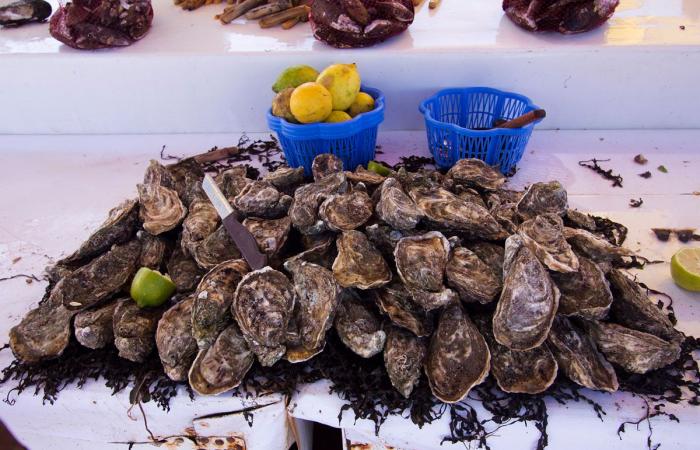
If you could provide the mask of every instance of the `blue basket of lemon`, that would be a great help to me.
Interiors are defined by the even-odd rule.
[[[378,127],[384,118],[384,96],[378,89],[362,86],[360,76],[355,64],[334,64],[319,73],[310,66],[296,66],[286,69],[272,87],[277,94],[267,114],[268,126],[277,134],[289,166],[294,167],[303,166],[307,176],[311,175],[311,165],[315,156],[324,153],[331,153],[342,159],[345,169],[352,170],[359,165],[365,165],[374,158]]]

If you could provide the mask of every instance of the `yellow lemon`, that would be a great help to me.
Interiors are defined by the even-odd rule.
[[[375,102],[372,96],[364,92],[360,92],[354,101],[349,108],[348,112],[351,117],[354,117],[360,114],[373,110],[375,106]]]
[[[671,264],[671,275],[676,284],[682,288],[691,291],[700,292],[700,248],[687,248],[679,251],[672,257]]]
[[[336,64],[328,67],[321,72],[316,81],[327,89],[331,93],[333,101],[333,110],[347,110],[356,98],[360,90],[361,79],[359,73],[355,64]]]
[[[335,123],[347,121],[352,119],[352,117],[344,111],[332,111],[331,113],[325,121],[325,122],[330,123]]]
[[[309,82],[301,85],[296,88],[291,95],[290,102],[290,108],[293,115],[300,123],[312,123],[324,121],[332,112],[332,98],[327,89],[318,83],[314,82]]]

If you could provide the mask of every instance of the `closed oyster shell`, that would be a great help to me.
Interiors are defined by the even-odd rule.
[[[60,302],[50,300],[42,303],[36,308],[29,311],[18,325],[14,326],[9,332],[10,348],[17,359],[26,363],[35,363],[54,358],[60,356],[68,345],[71,333],[71,322],[73,315],[77,312],[68,310]]]
[[[506,242],[506,252],[504,266],[504,278],[503,289],[493,317],[493,333],[497,342],[513,350],[527,350],[540,346],[546,338],[557,310],[560,294],[546,270],[518,235],[512,235]]]
[[[242,191],[233,199],[233,207],[245,215],[270,219],[280,218],[286,214],[292,203],[292,197],[278,191],[271,183],[263,181],[254,181],[244,187]]]
[[[185,217],[187,213],[187,209],[183,204],[176,191],[156,184],[137,184],[140,207],[139,216],[143,224],[143,228],[151,234],[156,235],[169,231],[177,227]]]
[[[254,357],[236,324],[231,324],[219,334],[212,346],[202,349],[198,354],[189,372],[189,383],[193,390],[202,395],[216,395],[233,389],[239,385],[251,367],[254,361]]]
[[[361,226],[372,216],[373,210],[372,202],[367,193],[361,190],[355,190],[349,193],[331,195],[323,201],[319,208],[319,216],[324,221],[327,228],[333,231],[346,231],[353,230]]]
[[[673,363],[680,357],[681,347],[677,342],[668,342],[653,335],[621,326],[617,324],[592,321],[587,321],[585,326],[593,339],[597,347],[605,356],[608,360],[622,367],[629,372],[643,374],[666,366]]]
[[[549,213],[561,216],[565,214],[568,208],[568,203],[567,192],[558,181],[534,183],[530,186],[517,204],[517,211],[524,220],[528,220],[534,218],[539,215]]]
[[[158,353],[166,375],[174,381],[187,381],[188,372],[196,356],[198,347],[192,332],[192,312],[195,296],[191,295],[173,306],[166,311],[158,322],[155,339]]]
[[[569,208],[566,212],[565,217],[567,225],[570,224],[573,228],[577,228],[592,232],[596,231],[597,227],[595,221],[593,217],[587,214],[581,212],[575,209]]]
[[[432,292],[419,289],[410,289],[409,292],[411,293],[413,300],[425,310],[430,311],[442,307],[451,303],[459,301],[459,295],[453,290],[448,288],[444,288],[439,291]]]
[[[422,235],[402,238],[397,244],[394,253],[398,275],[409,289],[416,289],[439,293],[444,287],[444,275],[450,249],[450,244],[443,234],[439,232],[432,231]]]
[[[222,172],[217,176],[216,181],[222,192],[228,199],[232,199],[239,195],[247,185],[254,181],[247,177],[247,166],[236,166]]]
[[[412,299],[411,295],[401,283],[393,283],[389,285],[373,291],[374,298],[381,312],[387,315],[394,324],[409,330],[417,336],[421,337],[428,336],[432,333],[433,329],[432,321],[433,315],[427,313],[416,303]]]
[[[462,185],[457,185],[452,188],[452,190],[459,198],[468,202],[475,203],[487,209],[489,209],[481,196],[478,191],[472,188],[466,187]]]
[[[344,287],[355,287],[361,289],[372,289],[388,283],[391,279],[390,269],[380,253],[372,244],[362,232],[353,230],[344,232],[337,238],[336,243],[338,254],[332,266],[333,274],[340,285]]]
[[[378,217],[392,227],[399,230],[410,230],[415,228],[421,219],[423,215],[421,211],[411,199],[402,189],[398,181],[394,178],[387,178],[381,186],[380,193],[380,199],[376,206],[376,212]]]
[[[484,193],[484,198],[488,207],[492,208],[498,205],[512,204],[516,204],[520,201],[523,196],[525,192],[524,191],[520,191],[505,189],[502,188],[497,190]]]
[[[465,302],[476,302],[484,304],[488,303],[495,299],[501,291],[502,285],[500,271],[496,272],[479,258],[475,253],[468,249],[463,247],[457,247],[452,252],[446,266],[446,275],[448,285],[456,290],[459,295],[461,300]]]
[[[548,269],[555,272],[561,272],[566,273],[577,272],[579,268],[579,263],[578,258],[565,239],[563,235],[563,222],[560,216],[553,214],[542,214],[533,219],[528,220],[522,223],[518,229],[518,233],[521,237],[523,242]]]
[[[165,309],[163,307],[142,309],[130,298],[118,300],[113,317],[114,342],[119,352],[119,356],[134,362],[144,362],[154,349],[155,345],[155,334],[158,323]]]
[[[149,161],[149,165],[146,169],[143,179],[143,184],[156,184],[171,189],[176,189],[176,184],[174,179],[168,168],[157,161],[153,159]]]
[[[447,177],[453,180],[456,184],[463,185],[485,190],[497,190],[507,181],[505,176],[497,169],[488,165],[483,161],[479,159],[461,159],[448,171]]]
[[[114,342],[113,323],[113,317],[117,304],[116,300],[92,309],[82,311],[76,314],[74,321],[75,335],[78,342],[85,347],[92,349],[98,349]]]
[[[321,154],[315,157],[312,163],[312,173],[315,181],[319,181],[329,175],[343,172],[343,164],[341,159],[334,155],[329,153]]]
[[[200,242],[215,232],[219,225],[220,221],[217,211],[208,199],[194,199],[190,205],[188,214],[183,223],[182,237],[181,244],[186,251],[192,253]]]
[[[329,196],[338,193],[342,193],[347,191],[348,185],[345,173],[339,172],[326,177],[323,179],[300,187],[295,191],[293,203],[289,210],[289,215],[295,227],[303,234],[317,234],[325,231],[325,223],[319,218],[318,213],[319,207],[324,200]]]
[[[613,245],[608,241],[582,229],[577,229],[564,227],[564,236],[569,243],[580,253],[596,262],[608,262],[624,256],[633,256],[634,252],[626,248]]]
[[[67,309],[74,310],[84,309],[94,305],[118,292],[130,279],[136,271],[141,253],[141,243],[137,240],[133,240],[125,244],[113,246],[111,250],[71,273],[58,282],[51,293],[50,300],[51,304],[62,303]]]
[[[191,316],[192,334],[201,350],[211,345],[218,335],[231,321],[230,309],[234,298],[234,291],[243,277],[250,269],[244,259],[237,259],[224,262],[216,266],[204,276],[197,287]]]
[[[369,186],[374,186],[382,184],[385,180],[387,178],[375,172],[367,170],[364,166],[358,165],[353,173],[348,171],[345,172],[347,179],[355,183],[361,182]]]
[[[579,257],[580,263],[578,272],[570,273],[550,273],[551,277],[561,292],[558,313],[568,316],[576,316],[591,319],[603,319],[607,317],[613,298],[604,272],[592,261],[584,257]]]
[[[180,245],[177,244],[166,265],[168,274],[176,286],[177,292],[182,293],[191,291],[195,289],[204,272],[198,265],[196,261],[182,250]]]
[[[401,328],[393,326],[388,329],[384,353],[384,364],[392,384],[405,398],[409,397],[414,387],[418,384],[427,350],[426,342]]]
[[[425,370],[433,395],[445,403],[455,403],[465,398],[471,389],[482,382],[488,375],[490,367],[490,352],[483,337],[469,318],[459,302],[453,302],[442,310],[437,327],[431,338],[425,366]]]
[[[558,315],[553,322],[548,342],[557,360],[559,366],[570,380],[584,387],[592,389],[613,392],[617,390],[619,386],[616,374],[612,366],[596,348],[590,336],[585,333],[573,324],[568,318]]]
[[[189,206],[195,198],[204,198],[205,196],[201,186],[204,177],[204,173],[199,163],[196,162],[194,158],[186,158],[175,164],[166,166],[172,178],[173,184],[172,188],[177,192],[179,197],[185,206]]]
[[[193,248],[191,253],[198,265],[203,269],[208,270],[223,262],[233,259],[237,259],[241,258],[241,253],[223,225],[221,225],[215,231]]]
[[[383,255],[392,259],[394,250],[399,240],[407,236],[414,236],[422,234],[420,231],[414,230],[405,230],[403,231],[394,229],[387,225],[379,224],[375,224],[365,227],[365,232],[368,238],[377,248]]]
[[[382,327],[381,318],[371,309],[368,304],[359,299],[356,293],[349,289],[344,289],[341,294],[334,325],[341,340],[351,351],[364,358],[369,358],[381,352],[384,347],[386,339],[386,334]]]
[[[259,250],[269,256],[274,256],[278,254],[286,242],[291,228],[291,220],[288,216],[276,219],[247,218],[242,223],[251,233],[254,237],[257,243]]]
[[[168,242],[163,238],[158,236],[154,236],[146,232],[139,232],[138,237],[141,243],[141,252],[139,262],[139,267],[147,267],[155,270],[159,270],[163,264],[168,250]]]
[[[302,241],[307,241],[305,238],[317,237],[318,239],[309,240],[305,244],[306,249],[292,257],[287,259],[287,261],[300,260],[310,262],[330,269],[336,256],[333,250],[335,239],[335,235],[328,233],[330,234],[306,235],[302,236]]]
[[[513,234],[517,232],[519,220],[517,211],[517,207],[515,203],[507,203],[503,204],[498,204],[490,208],[490,213],[496,220],[508,233]]]
[[[497,274],[502,274],[503,270],[505,250],[503,246],[487,242],[482,241],[480,242],[472,242],[467,244],[468,249],[475,253],[479,258],[479,259],[485,263]]]
[[[296,296],[293,285],[284,274],[269,267],[248,273],[243,277],[235,291],[232,312],[239,326],[244,337],[262,365],[271,366],[285,354],[286,331],[296,302]]]
[[[293,168],[287,167],[279,167],[274,171],[269,173],[263,177],[263,181],[269,182],[279,190],[286,193],[293,193],[296,188],[304,182],[304,168],[302,167]]]

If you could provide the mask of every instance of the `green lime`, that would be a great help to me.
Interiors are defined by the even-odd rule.
[[[673,279],[677,285],[684,289],[695,292],[700,292],[700,248],[686,248],[678,251],[671,259],[671,274]]]
[[[389,176],[391,172],[390,169],[383,165],[375,161],[370,161],[367,166],[368,170],[376,173],[383,176]]]
[[[130,290],[131,297],[137,304],[141,308],[161,306],[164,303],[172,296],[176,289],[175,285],[169,277],[147,267],[141,267],[137,272],[133,279]]]

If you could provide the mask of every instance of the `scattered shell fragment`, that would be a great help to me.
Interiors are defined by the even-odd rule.
[[[397,282],[372,291],[376,302],[381,312],[387,315],[392,322],[396,325],[411,331],[415,335],[421,337],[428,336],[433,332],[432,318],[432,314],[426,313],[412,298],[410,294],[403,284]]]
[[[340,285],[344,287],[355,287],[361,289],[372,289],[388,283],[391,279],[391,273],[386,262],[380,253],[367,238],[365,234],[359,231],[353,230],[344,232],[337,238],[336,243],[338,254],[332,266],[333,274]]]
[[[568,316],[576,316],[591,319],[603,319],[607,317],[613,298],[604,272],[592,261],[584,257],[579,257],[579,272],[567,273],[551,272],[551,276],[561,293],[559,304],[558,313]]]
[[[183,204],[176,191],[156,184],[137,184],[140,205],[139,216],[143,224],[144,229],[153,235],[158,235],[175,228],[180,224],[187,214],[187,209]]]
[[[563,235],[563,222],[560,216],[553,214],[542,214],[533,219],[528,220],[522,223],[518,229],[518,233],[521,237],[523,242],[548,269],[555,272],[561,272],[566,273],[577,272],[579,268],[579,263],[578,258],[569,245]]]
[[[455,184],[468,186],[486,190],[497,190],[507,181],[505,176],[497,169],[488,165],[483,160],[472,158],[474,159],[461,159],[448,171],[447,177],[453,180]]]
[[[326,223],[327,228],[333,231],[347,231],[357,229],[366,222],[371,216],[373,212],[372,201],[366,192],[359,190],[354,190],[350,193],[330,195],[319,207],[319,216]]]
[[[567,192],[558,181],[532,183],[517,204],[517,211],[524,220],[528,220],[534,218],[539,215],[549,213],[556,214],[561,216],[565,214],[568,208],[568,203]]]
[[[398,230],[409,230],[415,228],[421,219],[423,214],[413,201],[402,189],[398,181],[394,178],[387,178],[380,187],[380,199],[376,207],[377,216],[392,227]]]
[[[112,301],[92,309],[82,311],[76,314],[74,321],[75,335],[78,342],[85,347],[92,349],[102,348],[114,342],[113,323],[113,316],[118,302]]]
[[[161,362],[167,376],[174,381],[186,381],[189,370],[196,356],[198,347],[192,332],[192,312],[195,296],[191,295],[173,306],[166,311],[158,322],[155,340]]]
[[[392,384],[405,398],[409,397],[414,387],[418,384],[427,350],[425,342],[413,334],[398,327],[393,326],[388,329],[384,353],[384,364]]]
[[[386,339],[386,334],[382,326],[381,318],[370,308],[370,304],[359,299],[357,293],[349,289],[344,289],[341,294],[334,325],[341,340],[348,348],[361,357],[369,358],[381,352],[384,347]]]
[[[141,309],[130,297],[118,301],[114,312],[113,319],[114,342],[119,352],[119,356],[134,362],[144,362],[151,353],[155,347],[155,334],[158,322],[164,311],[164,307]]]

